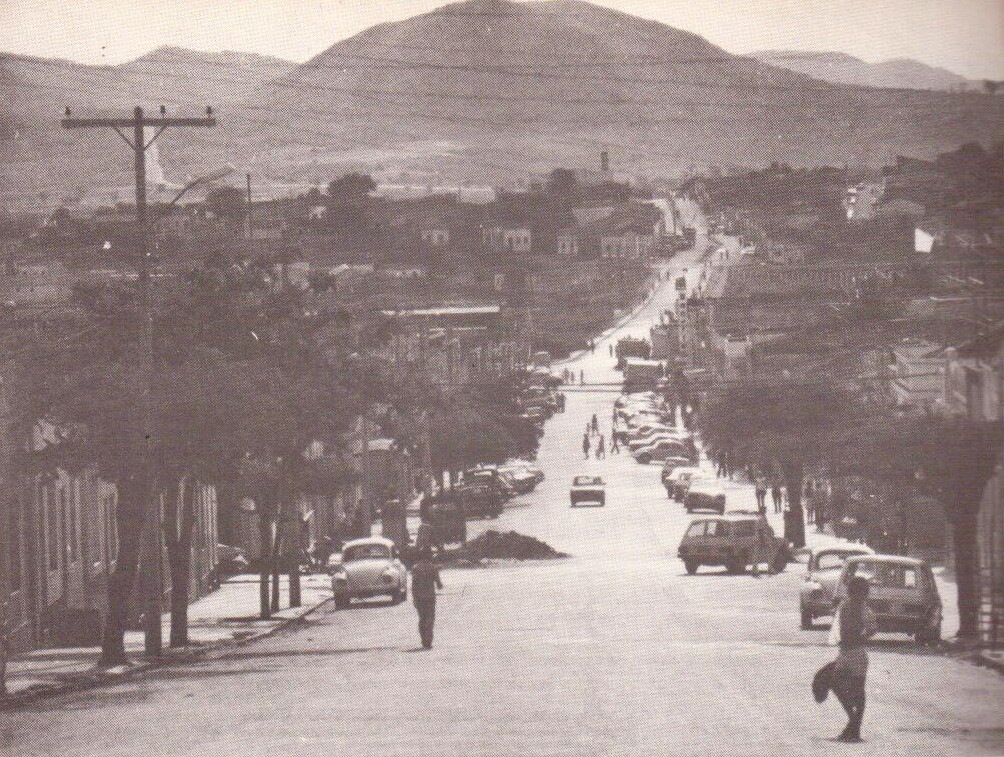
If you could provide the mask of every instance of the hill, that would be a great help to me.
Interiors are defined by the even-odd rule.
[[[609,147],[616,169],[649,175],[674,174],[692,165],[752,164],[780,160],[801,164],[838,163],[882,164],[898,154],[931,155],[969,140],[994,141],[1004,134],[1004,100],[978,95],[840,86],[722,50],[697,35],[576,0],[516,3],[505,0],[469,0],[397,23],[379,25],[339,43],[255,94],[262,110],[243,133],[230,131],[232,158],[251,153],[257,165],[288,181],[306,181],[350,167],[405,172],[412,180],[434,182],[449,177],[500,182],[558,165],[595,166],[600,149]]]
[[[990,144],[1004,137],[1004,98],[969,93],[886,90],[829,83],[746,56],[734,56],[691,33],[577,0],[518,3],[507,0],[468,0],[399,22],[378,25],[339,43],[302,65],[231,53],[209,55],[167,47],[121,67],[97,67],[3,56],[0,71],[19,83],[0,82],[0,108],[12,91],[19,102],[10,109],[22,122],[17,139],[0,141],[0,168],[18,193],[73,193],[114,176],[127,182],[128,156],[113,134],[66,135],[57,128],[64,103],[121,111],[137,101],[185,108],[215,102],[221,125],[215,130],[167,131],[159,142],[162,162],[174,181],[225,162],[251,167],[260,180],[293,187],[327,180],[347,170],[365,170],[403,183],[484,182],[511,186],[557,166],[596,167],[600,150],[609,149],[616,172],[669,177],[694,167],[760,164],[776,160],[799,164],[884,164],[898,154],[926,157],[972,140]]]
[[[752,53],[751,56],[765,63],[806,74],[817,79],[834,83],[860,86],[925,90],[940,90],[979,89],[979,84],[944,68],[934,67],[909,58],[898,58],[871,64],[848,54],[833,52],[775,50]]]
[[[90,66],[64,60],[7,54],[0,55],[0,178],[4,183],[0,199],[15,207],[40,203],[50,205],[79,196],[93,186],[129,184],[130,156],[113,133],[96,130],[83,137],[62,131],[59,121],[67,105],[80,115],[125,114],[138,104],[152,110],[163,104],[173,111],[198,110],[221,101],[232,102],[250,94],[263,83],[295,69],[292,62],[246,53],[205,53],[168,46],[120,66]],[[200,161],[194,156],[176,168],[200,168]],[[172,152],[177,155],[181,143]]]

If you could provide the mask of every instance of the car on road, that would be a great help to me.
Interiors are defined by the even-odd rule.
[[[807,573],[800,589],[800,607],[801,629],[811,630],[815,619],[832,615],[834,594],[843,567],[849,557],[872,554],[873,550],[869,546],[847,543],[814,548],[809,552],[807,564]]]
[[[498,470],[512,477],[518,491],[522,493],[533,491],[540,482],[543,481],[544,475],[542,471],[536,467],[518,460],[517,462],[511,462],[498,466]]]
[[[690,485],[692,480],[700,477],[705,474],[698,468],[689,464],[693,461],[688,461],[688,465],[677,466],[671,471],[669,475],[663,478],[663,483],[667,490],[667,495],[673,500],[682,502]],[[681,459],[678,457],[667,458],[666,463],[672,460]]]
[[[704,478],[692,482],[684,498],[684,506],[688,514],[697,510],[708,510],[724,514],[726,507],[726,495],[724,487],[714,479]]]
[[[649,434],[637,439],[633,439],[628,442],[628,447],[630,452],[634,452],[642,448],[659,442],[665,440],[684,442],[691,438],[690,434],[673,429],[668,429],[664,430],[655,430]]]
[[[835,608],[846,597],[848,582],[855,576],[865,577],[871,585],[867,604],[875,614],[879,631],[911,634],[919,644],[936,643],[941,639],[942,604],[933,573],[929,564],[922,560],[900,556],[875,554],[848,558],[841,572],[834,594]]]
[[[578,475],[573,478],[570,490],[570,506],[575,507],[584,504],[599,506],[605,506],[605,483],[602,477],[593,475]]]
[[[407,570],[398,557],[394,543],[390,540],[380,537],[372,537],[351,541],[345,544],[341,553],[333,555],[329,560],[329,570],[331,574],[335,608],[342,609],[349,606],[351,600],[387,596],[395,603],[403,602],[407,597]]]
[[[725,566],[730,573],[742,573],[751,564],[759,549],[766,563],[775,572],[783,571],[790,558],[790,551],[786,542],[775,534],[766,519],[756,515],[727,513],[729,514],[694,519],[685,533],[678,550],[678,556],[683,561],[687,573],[693,575],[703,565]]]
[[[506,499],[502,494],[499,488],[487,482],[469,482],[465,481],[455,490],[459,495],[461,506],[467,518],[498,518],[503,512]]]
[[[682,440],[664,439],[633,451],[632,454],[637,462],[644,465],[654,462],[662,462],[671,457],[688,457],[696,461],[696,449],[691,439]]]
[[[496,490],[503,500],[508,501],[518,493],[509,476],[492,467],[482,467],[465,471],[462,481],[462,486],[475,485],[479,484],[489,486]]]

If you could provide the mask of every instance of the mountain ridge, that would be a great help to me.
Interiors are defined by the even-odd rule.
[[[845,84],[878,88],[955,90],[961,87],[977,89],[979,84],[945,68],[933,66],[911,58],[901,57],[870,63],[852,55],[837,51],[764,50],[747,54],[762,62],[806,74],[821,80],[837,84]]]
[[[95,181],[128,180],[128,158],[110,137],[67,135],[57,128],[63,106],[121,109],[140,101],[180,109],[214,103],[220,124],[215,130],[167,131],[160,141],[162,162],[170,175],[182,177],[225,162],[251,168],[262,181],[295,187],[324,181],[348,170],[366,170],[388,179],[429,183],[470,181],[515,186],[556,166],[597,166],[599,151],[607,149],[618,172],[646,176],[672,176],[699,166],[755,165],[777,160],[799,165],[840,164],[883,165],[901,153],[925,158],[972,140],[990,144],[1004,137],[1004,99],[978,94],[876,89],[828,82],[747,56],[735,56],[695,34],[578,0],[513,3],[506,0],[468,0],[401,21],[377,25],[336,43],[299,66],[262,57],[191,52],[169,46],[117,67],[92,68],[66,63],[54,65],[55,77],[38,79],[35,63],[25,85],[0,82],[0,97],[13,98],[26,126],[15,140],[0,138],[0,170],[36,192],[49,186],[78,193]],[[0,73],[11,66],[10,59],[0,56]]]

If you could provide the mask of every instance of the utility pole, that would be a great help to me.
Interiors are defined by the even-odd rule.
[[[154,430],[154,419],[152,403],[153,373],[153,318],[150,287],[151,262],[148,244],[147,207],[146,152],[168,127],[212,127],[217,124],[210,107],[206,107],[206,118],[170,118],[166,116],[166,108],[161,105],[159,117],[147,118],[141,106],[135,106],[132,118],[72,118],[70,107],[66,108],[62,126],[67,129],[112,128],[134,152],[136,213],[142,336],[139,359],[143,384],[141,394],[142,437],[145,441],[141,471],[147,500],[144,541],[144,551],[149,559],[147,579],[145,583],[145,655],[158,657],[162,651],[161,605],[162,599],[160,500],[155,490],[151,454]],[[146,140],[146,127],[157,129],[151,139]],[[132,130],[132,138],[126,135]]]

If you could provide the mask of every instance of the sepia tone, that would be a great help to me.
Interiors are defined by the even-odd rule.
[[[1004,754],[1004,10],[983,0],[698,3],[565,0],[351,3],[12,0],[0,6],[0,747],[2,755],[553,755]]]

